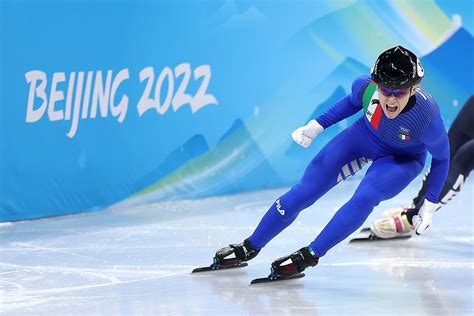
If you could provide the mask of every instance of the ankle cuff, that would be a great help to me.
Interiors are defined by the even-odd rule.
[[[312,248],[309,246],[301,249],[301,254],[302,252],[305,261],[308,265],[312,266],[316,266],[318,262],[319,259]]]

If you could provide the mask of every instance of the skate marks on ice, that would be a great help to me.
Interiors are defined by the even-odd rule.
[[[423,239],[412,238],[408,241],[393,241],[393,244],[387,243],[374,243],[350,244],[350,249],[354,249],[361,255],[367,255],[359,260],[335,262],[326,265],[344,270],[369,268],[372,272],[371,279],[379,278],[378,289],[389,289],[383,284],[388,282],[392,283],[389,295],[396,295],[405,296],[405,301],[410,297],[410,304],[403,307],[412,312],[418,314],[422,313],[432,315],[472,315],[474,311],[473,304],[473,277],[474,263],[472,259],[472,244],[455,245],[459,248],[451,252],[442,237],[443,233],[438,236],[436,232],[431,236],[427,236]]]
[[[167,280],[188,274],[192,267],[175,262],[167,262],[153,253],[164,255],[169,245],[156,244],[160,239],[147,224],[137,227],[127,227],[126,221],[115,227],[91,225],[87,223],[95,214],[86,216],[68,217],[21,223],[16,223],[0,230],[0,314],[18,313],[23,314],[72,314],[88,310],[97,312],[97,306],[109,303],[109,309],[102,309],[103,313],[120,313],[125,311],[113,310],[121,302],[150,302],[152,293],[142,289],[153,288],[153,284],[167,284]]]
[[[45,266],[33,265],[29,266],[0,263],[0,294],[2,298],[0,302],[0,312],[33,311],[36,305],[67,304],[83,302],[86,307],[91,302],[107,299],[115,300],[119,297],[136,296],[123,293],[114,293],[113,289],[119,287],[127,287],[148,282],[159,282],[159,279],[174,277],[188,274],[191,266],[157,266],[153,267],[129,266],[100,266],[85,268],[73,268],[61,266]],[[96,294],[86,294],[91,292]]]
[[[197,297],[205,309],[207,314],[215,314],[220,311],[224,314],[237,315],[237,314],[260,315],[313,315],[317,314],[317,307],[313,302],[315,301],[305,294],[305,284],[298,282],[279,282],[268,285],[249,286],[250,280],[259,274],[264,264],[257,262],[257,266],[251,265],[247,268],[213,273],[197,274],[192,275],[193,284],[202,289],[202,297]],[[225,306],[225,310],[220,310],[219,305]]]
[[[192,268],[209,263],[216,250],[230,243],[239,242],[250,234],[271,201],[283,191],[233,195],[222,198],[211,198],[198,201],[179,201],[117,211],[108,211],[4,226],[0,228],[0,314],[177,314],[253,314],[364,315],[396,314],[401,310],[392,308],[401,305],[405,314],[450,315],[473,315],[473,261],[474,256],[472,232],[472,211],[461,206],[466,202],[466,188],[453,202],[436,214],[436,225],[424,236],[415,236],[410,239],[378,243],[349,244],[346,240],[329,252],[315,268],[307,268],[304,279],[253,287],[248,285],[251,279],[268,275],[271,262],[311,241],[330,219],[335,203],[343,204],[342,194],[336,192],[301,214],[291,227],[278,236],[245,268],[192,274]],[[365,224],[382,215],[379,209]],[[402,204],[407,197],[390,203]]]

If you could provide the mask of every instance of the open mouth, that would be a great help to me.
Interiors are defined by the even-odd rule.
[[[386,109],[388,113],[395,114],[397,111],[398,110],[398,106],[394,106],[387,104],[386,105]]]

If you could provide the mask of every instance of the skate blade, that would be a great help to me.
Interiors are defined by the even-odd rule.
[[[360,237],[354,238],[349,241],[349,243],[364,242],[373,242],[386,241],[403,240],[411,238],[411,234],[407,234],[391,238],[380,238],[372,234],[368,235],[370,236]]]
[[[270,278],[271,277],[259,278],[255,279],[250,282],[250,285],[262,284],[267,283],[279,282],[291,280],[296,279],[302,278],[306,275],[303,273],[299,273],[299,274],[292,276],[288,277],[284,277]]]
[[[193,269],[191,273],[209,272],[214,271],[223,270],[227,270],[231,269],[240,268],[248,266],[248,264],[249,263],[243,262],[240,263],[235,265],[227,266],[212,266],[200,267]]]

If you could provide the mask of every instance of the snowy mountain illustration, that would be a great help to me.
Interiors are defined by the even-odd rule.
[[[328,91],[332,91],[331,95],[319,105],[316,108],[307,118],[306,122],[317,117],[325,112],[333,105],[349,93],[354,80],[361,75],[370,73],[370,69],[353,58],[347,58],[333,70],[314,87],[310,90],[310,95],[316,96],[324,94]],[[305,150],[300,146],[292,143],[286,152],[286,155],[300,160],[302,158],[306,161],[315,154],[314,150],[320,148],[337,133],[354,122],[360,115],[355,115],[337,124],[318,136],[318,141],[311,150]]]
[[[473,69],[474,63],[473,53],[474,51],[474,37],[462,27],[457,32],[438,48],[429,54],[423,57],[423,62],[439,70],[447,80],[456,80],[456,85],[468,91],[472,91],[474,86],[472,74],[468,69]]]
[[[450,38],[442,45],[432,52],[421,59],[424,66],[426,76],[422,82],[422,87],[433,95],[441,109],[446,124],[450,125],[458,111],[456,106],[465,102],[474,90],[474,82],[472,79],[472,69],[474,69],[473,50],[474,52],[474,39],[472,35],[464,29],[461,28]]]
[[[414,9],[419,8],[423,10],[409,10],[396,2],[391,3],[374,1],[367,2],[360,1],[345,8],[333,12],[316,20],[297,33],[291,41],[291,45],[296,45],[296,49],[303,50],[310,48],[317,55],[313,55],[314,60],[322,57],[324,61],[331,60],[335,62],[343,60],[348,55],[366,65],[371,65],[375,57],[374,53],[380,52],[392,46],[399,44],[412,49],[416,54],[425,55],[441,44],[445,39],[445,35],[460,25],[452,20],[441,11],[434,1],[426,1],[422,3],[413,3]],[[417,23],[422,23],[427,25],[430,31],[426,31],[417,29]],[[435,38],[432,34],[439,34]]]
[[[230,128],[220,139],[214,148],[189,161],[156,183],[135,195],[142,201],[147,200],[189,198],[220,194],[227,194],[264,188],[273,187],[282,183],[277,174],[270,165],[241,120],[237,119]]]
[[[174,171],[191,160],[209,151],[209,147],[203,135],[198,134],[193,136],[181,146],[170,153],[164,161],[157,167],[149,173],[138,183],[137,187],[142,189],[147,187],[158,181]]]
[[[316,85],[311,91],[312,93],[317,94],[323,93],[325,91],[334,91],[338,87],[342,87],[345,91],[349,92],[351,88],[352,84],[355,79],[361,75],[368,74],[370,73],[370,69],[361,63],[350,57],[348,57],[340,64]]]
[[[286,155],[296,160],[303,164],[307,164],[315,155],[323,145],[327,143],[332,137],[336,133],[344,128],[338,127],[332,127],[332,128],[319,135],[317,141],[312,146],[308,148],[304,148],[292,142],[290,146],[286,151]],[[342,98],[347,94],[342,87],[337,87],[329,98],[317,107],[308,117],[306,121],[310,121],[310,120],[315,118],[327,111],[330,107]],[[351,122],[358,118],[354,114],[354,117],[345,120],[350,120]],[[351,124],[340,122],[345,126]]]

